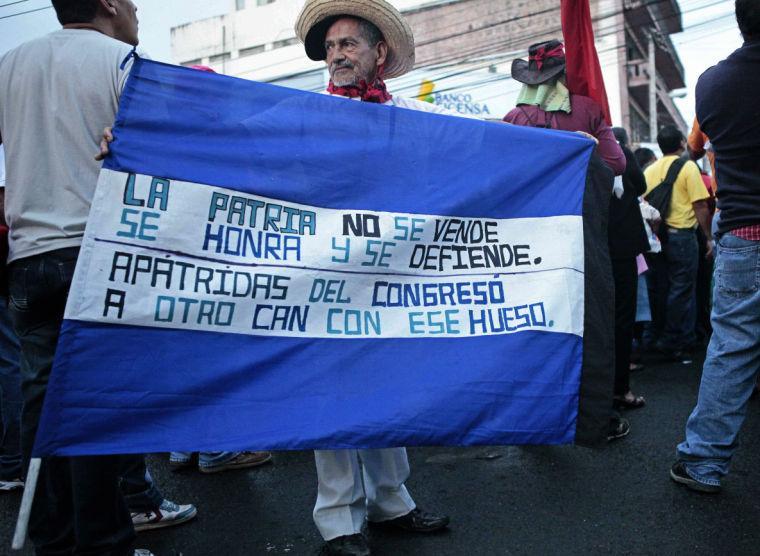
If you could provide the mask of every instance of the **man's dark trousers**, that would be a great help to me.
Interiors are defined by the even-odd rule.
[[[645,259],[649,269],[645,275],[651,312],[651,321],[644,325],[643,341],[645,349],[653,348],[661,337],[665,327],[668,290],[667,266],[664,253],[645,253]]]
[[[164,497],[155,484],[147,468],[144,455],[140,454],[122,456],[121,461],[120,475],[121,479],[120,488],[130,512],[142,512],[154,510],[162,504]]]
[[[615,378],[614,395],[624,397],[630,390],[630,363],[637,302],[638,267],[635,256],[617,259],[612,259],[612,265],[615,288]]]
[[[43,459],[30,521],[29,534],[38,555],[91,555],[114,556],[131,555],[134,532],[130,516],[118,486],[121,459],[117,456],[103,457],[49,457]],[[26,468],[30,460],[51,370],[66,301],[78,254],[77,247],[44,253],[15,261],[9,267],[10,314],[21,345],[21,368],[24,405],[22,416],[22,452]]]
[[[665,328],[660,343],[660,347],[671,352],[683,351],[691,347],[695,340],[694,330],[696,319],[695,293],[699,254],[696,233],[694,229],[685,229],[667,228],[668,240],[664,248],[665,259],[667,263],[668,291]]]

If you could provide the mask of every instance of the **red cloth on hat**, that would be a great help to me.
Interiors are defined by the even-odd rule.
[[[536,62],[537,68],[540,71],[542,68],[544,61],[549,58],[558,57],[564,57],[564,52],[563,45],[561,44],[548,51],[544,47],[540,47],[536,50],[535,54],[529,56],[529,60],[532,60]]]
[[[565,38],[566,60],[566,74],[568,89],[573,93],[590,97],[601,106],[607,124],[612,125],[608,100],[595,44],[589,4],[589,0],[561,0],[561,17],[563,34]]]

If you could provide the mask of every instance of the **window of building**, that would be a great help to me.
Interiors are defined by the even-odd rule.
[[[273,44],[273,49],[281,48],[284,47],[298,43],[298,39],[294,37],[292,38],[276,41]]]
[[[209,57],[209,62],[210,64],[214,64],[225,61],[230,59],[230,53],[228,52],[227,52],[215,55]]]
[[[269,4],[274,2],[276,0],[257,0],[257,6],[261,6]]]
[[[245,0],[236,0],[236,9],[239,10],[243,10],[245,7]]]
[[[257,45],[255,46],[249,47],[239,50],[239,56],[241,57],[248,56],[260,53],[265,51],[265,45]]]

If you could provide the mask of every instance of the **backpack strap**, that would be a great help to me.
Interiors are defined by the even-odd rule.
[[[547,116],[547,112],[543,110],[544,114],[544,124],[541,126],[535,121],[531,117],[523,107],[523,105],[518,105],[517,108],[521,111],[528,121],[531,127],[535,127],[549,129],[554,129],[553,123],[552,123],[556,116],[554,112],[549,112],[549,116]]]
[[[669,168],[665,178],[661,184],[667,184],[672,187],[685,164],[686,164],[687,160],[679,157],[674,161]]]
[[[523,114],[528,121],[530,125],[530,127],[537,127],[534,121],[531,117],[523,107],[522,105],[518,105],[517,107]]]

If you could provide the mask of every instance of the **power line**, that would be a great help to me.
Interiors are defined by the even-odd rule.
[[[513,44],[517,42],[528,43],[533,39],[544,36],[553,35],[562,31],[561,25],[557,27],[543,30],[539,33],[527,33],[522,36],[510,37],[507,44]],[[689,10],[685,10],[678,13],[660,18],[655,18],[655,21],[663,22],[679,17],[684,13],[689,13],[725,3],[723,0],[718,0],[705,4],[696,6]],[[476,55],[483,52],[493,50],[492,41],[487,40],[477,45],[471,46],[469,50],[465,52],[465,57]],[[618,16],[630,10],[624,9],[611,12],[592,18],[592,22],[598,23],[603,20]],[[455,38],[485,28],[483,27],[444,37],[440,37],[434,40],[447,40],[450,38]],[[440,56],[438,59],[434,58],[427,60],[427,64],[433,64],[445,58]],[[642,5],[647,6],[661,3],[662,0],[653,0]],[[504,22],[489,23],[487,27],[493,27],[504,23]],[[532,17],[535,14],[526,14],[523,18]],[[425,44],[432,44],[433,41],[429,41]]]
[[[10,6],[27,2],[29,0],[18,0],[16,1],[3,4],[0,4],[0,8],[2,8]]]
[[[471,90],[493,83],[512,79],[511,75],[503,75],[488,76],[488,78],[475,80],[454,85],[436,91],[434,92],[440,94],[451,91],[464,89]],[[613,59],[612,61],[602,64],[601,61],[603,55],[614,53],[622,49],[627,48],[626,44],[620,45],[599,50],[600,65],[605,66],[617,65],[617,60]],[[479,70],[489,66],[493,62],[489,62],[481,67],[479,66],[474,66],[465,70],[436,78],[436,81],[442,81],[448,78],[458,75]],[[706,20],[688,27],[689,30],[711,24],[722,19],[733,16],[733,13],[729,13]],[[404,91],[419,87],[419,84],[415,82],[398,88],[397,91]],[[705,34],[702,37],[714,34],[711,29]],[[696,39],[692,38],[689,42]]]
[[[495,22],[473,29],[419,43],[418,46],[429,45],[440,41],[447,40],[503,24],[529,18],[559,10],[559,7],[554,7]],[[457,59],[437,68],[460,65],[475,57],[492,52],[494,48],[491,40],[484,43],[471,46],[459,55]],[[504,46],[508,45],[525,44],[536,38],[561,32],[561,26],[544,30],[539,33],[524,33],[520,35],[510,37]],[[669,16],[654,19],[661,22],[680,17],[685,13],[697,11],[725,3],[719,0],[700,4],[698,0],[690,3],[691,8]],[[629,10],[624,8],[600,15],[592,19],[593,22],[599,22],[623,14]],[[296,57],[257,67],[253,71],[259,71],[302,59],[303,54]],[[621,26],[616,24],[602,30],[613,29],[608,33],[597,34],[596,38],[600,38],[618,33],[625,28],[625,23]],[[505,60],[524,50],[523,46],[520,50],[499,56],[499,58],[488,62],[482,67],[487,67],[501,60]],[[433,58],[418,68],[435,66],[448,57],[442,57],[438,59]],[[666,0],[652,0],[643,4],[644,7],[659,4]],[[477,68],[470,68],[464,71],[460,70],[456,74],[466,73]],[[246,71],[232,75],[239,76],[250,72]],[[459,9],[469,9],[469,5]],[[444,74],[441,79],[450,77]],[[402,90],[410,87],[406,86]]]
[[[534,17],[545,14],[558,11],[562,8],[557,4],[556,6],[528,14],[524,14],[496,22],[488,25],[496,26],[529,17]],[[479,21],[484,18],[481,16],[476,15],[469,19],[459,20],[455,23],[444,26],[435,26],[436,33],[440,33],[444,29],[466,25],[470,22]],[[450,10],[436,17],[438,18],[449,17],[457,12],[471,10],[471,5],[467,2],[462,2],[463,5],[455,10]],[[597,21],[614,16],[629,10],[624,9],[616,12],[601,15],[591,21]],[[506,4],[509,7],[487,14],[490,16],[515,9]],[[698,6],[690,10],[683,10],[679,13],[687,13],[690,11],[694,11],[714,4],[708,4],[704,6]],[[698,4],[699,0],[691,0],[688,2],[680,2],[681,6],[688,5]],[[662,3],[664,0],[653,0],[643,5],[647,6]],[[476,29],[469,29],[460,33],[470,33],[488,28],[486,27],[481,27]],[[442,40],[439,38],[417,43],[417,46],[424,46],[429,42]],[[435,17],[425,19],[425,22],[429,24],[430,19],[437,19]]]
[[[492,28],[549,13],[561,9],[558,7],[546,9],[486,24],[479,27],[425,41],[418,43],[417,46],[425,46],[439,42],[457,38],[471,33],[475,33]],[[615,17],[631,10],[624,8],[619,10],[614,10],[600,15],[591,19],[592,23],[597,23],[603,20]],[[539,33],[528,33],[523,35],[523,40],[527,41],[531,38],[561,32],[561,26],[555,28],[543,30]],[[486,48],[491,50],[493,41],[489,39],[485,39],[480,45],[470,48],[481,49]],[[663,0],[651,0],[645,3],[641,6],[648,6],[662,3]],[[509,43],[515,43],[516,36],[510,37]],[[681,12],[669,17],[678,17],[685,12]],[[436,63],[437,59],[430,59],[428,63]],[[707,5],[714,5],[722,2],[715,2]],[[695,9],[701,9],[707,6],[699,6]]]
[[[19,16],[45,10],[52,8],[52,4],[51,6],[47,6],[39,8],[24,11],[15,13],[10,15],[0,16],[0,20]]]
[[[518,17],[490,24],[492,26],[502,24],[507,21],[515,21],[532,17],[548,13],[555,11],[559,11],[560,7],[556,6],[551,8],[525,14]],[[441,37],[421,43],[417,43],[416,47],[432,44],[452,37],[459,36],[478,31],[484,28],[479,28],[462,32],[445,37]],[[257,67],[256,71],[270,68],[285,63],[301,60],[304,56],[301,54],[299,56]],[[668,0],[652,0],[646,5],[655,4],[667,1]],[[466,9],[470,9],[470,6],[463,6],[456,11],[462,11]],[[476,17],[465,21],[474,21],[480,17]],[[608,16],[619,15],[617,11]],[[233,76],[242,75],[242,74],[233,74]],[[607,16],[603,16],[598,19],[602,19]],[[444,29],[448,27],[441,27]],[[460,23],[455,24],[459,25]]]
[[[485,68],[499,61],[492,59],[481,65],[471,66],[467,69],[458,71],[438,77],[436,80],[440,81],[463,74]],[[710,24],[714,22],[733,15],[729,13],[684,28],[689,30],[706,25]],[[613,52],[627,47],[626,43],[613,47],[597,51],[599,55],[609,52]],[[611,31],[599,34],[595,38],[602,38],[606,36],[617,34],[620,30],[610,27]],[[401,86],[398,90],[402,91],[410,89],[417,86],[415,83],[409,85]],[[512,51],[499,58],[505,61],[514,55]],[[464,85],[459,85],[454,88],[460,88]],[[516,52],[523,52],[521,50]]]

